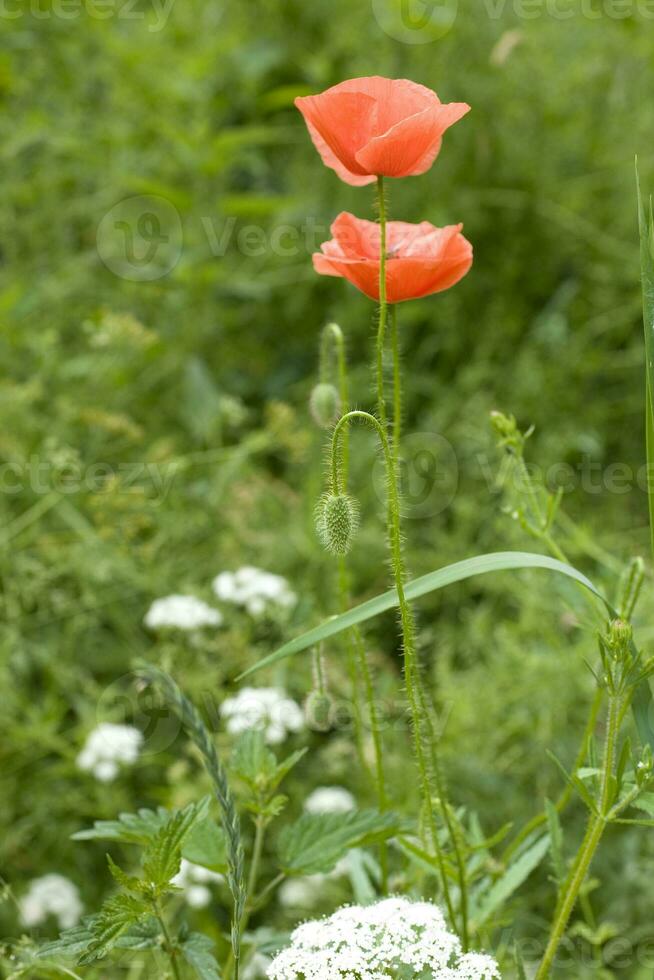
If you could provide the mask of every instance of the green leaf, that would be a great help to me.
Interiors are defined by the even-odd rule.
[[[91,939],[86,948],[77,959],[81,965],[87,965],[104,956],[115,946],[119,938],[132,926],[151,914],[151,906],[143,900],[127,893],[122,892],[111,897],[105,901],[100,912],[90,923]]]
[[[78,958],[89,947],[94,937],[93,926],[96,917],[89,917],[80,925],[73,927],[62,932],[58,939],[41,946],[36,954],[37,958],[64,957]],[[134,950],[142,950],[160,947],[160,925],[154,917],[150,916],[138,920],[118,938],[115,944],[116,948]]]
[[[227,846],[224,832],[210,816],[199,821],[192,827],[182,845],[181,852],[183,857],[195,864],[200,865],[218,873],[225,873],[227,869]]]
[[[181,849],[185,839],[198,820],[206,818],[209,802],[206,797],[197,803],[192,803],[172,814],[167,822],[149,843],[144,854],[142,863],[145,876],[158,890],[163,890],[179,871],[181,863]]]
[[[267,746],[263,732],[259,730],[250,730],[240,734],[233,751],[231,761],[231,769],[252,788],[259,786],[266,785],[276,770],[277,762],[275,755]]]
[[[610,608],[600,592],[587,577],[571,566],[541,554],[518,552],[502,552],[478,556],[455,563],[427,574],[407,584],[405,591],[407,599],[414,600],[444,587],[478,575],[500,571],[531,568],[555,571],[572,579],[583,586]],[[319,626],[303,634],[262,659],[238,677],[239,681],[262,669],[310,648],[329,638],[383,613],[399,606],[397,591],[393,589],[326,621]]]
[[[654,793],[645,792],[641,794],[633,801],[632,806],[648,814],[649,816],[654,817]]]
[[[279,842],[279,858],[282,869],[287,875],[306,875],[330,872],[349,849],[391,837],[399,831],[399,821],[397,815],[390,813],[381,813],[375,810],[365,810],[346,813],[303,814],[296,823],[283,830]]]
[[[565,876],[565,865],[563,855],[563,834],[558,810],[550,800],[546,798],[545,803],[545,810],[549,830],[550,844],[550,849],[555,877],[557,884],[561,884]]]
[[[276,789],[288,773],[306,753],[306,748],[295,752],[280,763],[266,744],[264,733],[260,730],[253,729],[241,734],[234,749],[231,762],[231,769],[253,790],[270,793]]]
[[[79,841],[96,839],[142,845],[146,845],[166,823],[170,816],[170,812],[163,808],[159,808],[156,812],[145,808],[139,810],[136,814],[128,813],[121,813],[116,821],[96,821],[92,828],[80,831],[72,835],[72,840]]]
[[[213,954],[214,944],[210,938],[201,933],[193,932],[180,944],[179,948],[185,960],[194,970],[197,976],[203,980],[220,980],[220,973],[218,964]]]
[[[550,847],[549,835],[545,835],[521,854],[500,879],[492,886],[490,890],[481,901],[474,916],[475,928],[481,927],[513,894],[524,882],[540,863]]]

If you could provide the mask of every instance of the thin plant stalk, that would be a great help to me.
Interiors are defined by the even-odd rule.
[[[399,599],[404,652],[405,679],[411,714],[416,756],[420,775],[423,804],[427,813],[432,841],[439,865],[444,896],[452,924],[456,922],[435,817],[433,798],[437,797],[455,853],[461,895],[462,939],[466,949],[468,942],[467,897],[465,866],[451,822],[435,746],[431,721],[420,679],[415,639],[415,628],[412,611],[404,593],[406,570],[402,547],[398,474],[401,437],[402,385],[396,305],[390,305],[393,361],[393,440],[391,452],[386,435],[387,417],[384,378],[384,353],[388,312],[386,275],[387,253],[387,204],[383,177],[377,177],[377,195],[380,232],[379,313],[376,352],[377,409],[379,430],[386,461],[388,488],[388,530],[392,565]],[[425,753],[425,745],[430,747],[430,760]]]
[[[601,790],[597,811],[591,815],[583,841],[563,885],[548,943],[544,956],[534,980],[544,980],[549,977],[555,957],[566,930],[571,915],[577,902],[581,888],[589,871],[596,851],[611,815],[611,807],[614,782],[616,751],[620,722],[623,715],[623,697],[617,693],[609,692],[608,717],[601,778]]]
[[[375,762],[373,776],[379,809],[384,812],[388,807],[388,799],[383,759],[383,747],[378,709],[375,697],[374,684],[361,631],[356,626],[347,632],[346,639],[355,706],[355,721],[360,756],[364,770],[369,770],[365,757],[363,731],[357,688],[357,677],[361,677],[365,701],[369,716]],[[324,328],[321,340],[320,363],[320,381],[329,382],[330,348],[334,350],[341,414],[346,414],[349,409],[349,388],[344,334],[337,324],[331,323]],[[341,556],[338,563],[339,599],[342,613],[349,608],[351,595],[346,559]],[[381,886],[384,893],[388,891],[388,845],[384,840],[380,845]],[[349,432],[347,428],[343,431],[340,443],[341,467],[346,475],[349,471]]]
[[[160,903],[156,902],[154,906],[155,915],[162,932],[165,950],[170,960],[172,970],[175,980],[181,980],[181,976],[177,960],[175,946],[170,935]]]
[[[416,659],[415,635],[412,612],[405,595],[406,573],[402,549],[398,490],[393,456],[385,428],[379,419],[367,412],[355,410],[347,413],[336,424],[332,439],[332,487],[334,493],[343,493],[347,490],[339,463],[340,459],[339,440],[344,430],[351,421],[360,420],[371,426],[378,435],[383,453],[387,476],[389,501],[388,539],[392,570],[399,602],[404,651],[404,671],[407,694],[411,716],[414,745],[419,776],[422,801],[428,820],[432,842],[439,866],[445,902],[451,922],[455,923],[454,909],[445,867],[444,857],[439,838],[433,799],[436,794],[430,770],[430,763],[425,748],[427,740],[428,718],[419,684]]]

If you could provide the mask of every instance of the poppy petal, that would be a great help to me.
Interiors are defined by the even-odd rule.
[[[443,133],[468,112],[470,107],[463,103],[453,103],[446,105],[436,104],[399,122],[382,135],[374,137],[370,142],[356,153],[356,164],[366,172],[391,177],[398,177],[419,175],[429,169],[439,152]]]
[[[369,178],[371,173],[362,168],[355,156],[357,149],[368,142],[374,131],[374,123],[377,111],[377,102],[372,98],[364,93],[335,91],[331,90],[321,95],[297,98],[294,103],[311,127],[310,132],[313,138],[312,130],[316,132],[346,171],[353,175]],[[323,157],[328,166],[333,166],[333,157],[330,163]],[[316,148],[321,151],[317,143]]]

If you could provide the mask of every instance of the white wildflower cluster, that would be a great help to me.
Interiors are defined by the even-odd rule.
[[[306,812],[313,814],[336,813],[345,813],[356,809],[356,801],[353,795],[343,787],[333,786],[335,787],[317,787],[305,800],[304,808]]]
[[[204,908],[210,904],[212,896],[208,885],[212,883],[221,883],[225,878],[219,874],[182,858],[180,870],[176,876],[172,879],[172,883],[182,889],[186,901],[192,908]]]
[[[297,597],[283,577],[249,566],[245,566],[234,572],[223,571],[213,580],[213,589],[218,599],[244,607],[251,616],[258,617],[276,607],[280,609],[290,609],[297,603]]]
[[[228,698],[221,705],[221,715],[225,719],[228,732],[236,735],[251,729],[258,729],[263,731],[266,742],[271,745],[281,744],[289,734],[301,731],[304,726],[304,715],[299,705],[285,694],[283,690],[276,688],[260,688],[244,687],[234,697]]]
[[[428,976],[434,980],[501,980],[497,964],[490,956],[479,954],[463,954],[458,938],[448,931],[443,915],[435,905],[425,902],[414,902],[401,898],[390,898],[367,907],[354,906],[345,907],[326,919],[304,923],[293,932],[290,946],[275,957],[267,972],[269,980],[346,980],[357,977],[367,980],[386,980],[390,977]]]
[[[68,879],[56,873],[51,873],[32,881],[27,892],[19,902],[20,917],[23,925],[29,928],[42,924],[51,916],[55,917],[61,929],[71,928],[79,923],[83,910],[77,886]]]
[[[155,600],[150,607],[144,618],[145,625],[150,629],[173,628],[184,630],[195,630],[204,627],[216,627],[222,625],[223,617],[221,613],[195,596],[173,594],[169,596]]]
[[[137,760],[143,741],[143,735],[139,730],[131,726],[109,723],[100,723],[88,736],[85,744],[76,761],[79,769],[90,772],[101,782],[112,782],[119,773],[121,765],[131,765]]]

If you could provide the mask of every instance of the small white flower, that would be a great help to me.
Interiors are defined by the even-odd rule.
[[[342,787],[319,787],[313,791],[305,801],[304,808],[308,813],[316,814],[331,813],[344,813],[356,809],[356,802],[354,797],[349,791]]]
[[[244,687],[234,697],[226,699],[221,706],[221,715],[226,721],[227,730],[234,735],[252,729],[260,729],[264,732],[266,743],[273,745],[282,743],[290,733],[299,732],[304,726],[304,716],[301,707],[286,695],[284,691],[274,688],[260,688]]]
[[[368,980],[386,980],[390,976],[428,975],[433,980],[500,980],[498,966],[491,957],[481,954],[463,954],[458,938],[448,930],[441,912],[435,905],[425,902],[414,902],[401,898],[390,898],[367,907],[353,906],[343,908],[328,918],[304,923],[293,932],[290,946],[277,955],[268,969],[268,980],[350,980],[354,977],[364,977]]]
[[[297,597],[283,577],[249,566],[245,566],[234,572],[222,572],[213,580],[213,589],[218,599],[244,607],[251,616],[258,617],[264,614],[271,606],[286,609],[291,608],[297,603]]]
[[[224,881],[224,876],[182,858],[180,870],[176,876],[172,879],[172,883],[183,890],[186,902],[193,908],[204,908],[210,904],[212,896],[211,891],[207,885],[211,883],[218,883]]]
[[[196,597],[185,595],[172,595],[155,600],[150,607],[144,619],[145,624],[149,629],[174,628],[185,630],[194,630],[203,627],[213,627],[222,625],[223,618],[221,613]]]
[[[85,745],[76,760],[78,768],[84,771],[92,772],[99,781],[112,782],[120,772],[120,765],[130,765],[136,763],[143,741],[143,735],[139,730],[131,726],[108,723],[102,723],[88,735]]]
[[[21,923],[28,928],[43,924],[51,914],[57,919],[60,929],[66,929],[77,925],[84,910],[76,885],[68,879],[58,874],[52,873],[32,881],[27,892],[19,902]]]
[[[320,887],[324,879],[323,874],[303,877],[289,878],[279,887],[277,896],[279,904],[284,908],[298,910],[307,910],[313,908],[317,903],[320,897]]]

